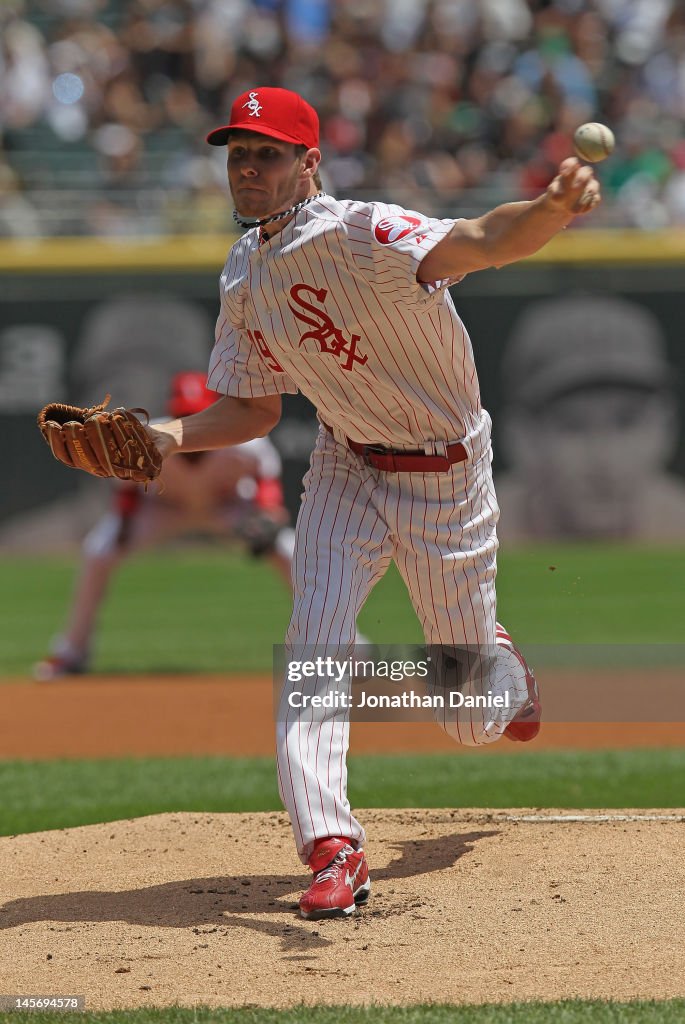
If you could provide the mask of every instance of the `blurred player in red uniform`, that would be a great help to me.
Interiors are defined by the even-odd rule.
[[[283,500],[280,456],[269,439],[261,437],[237,446],[196,453],[183,453],[166,461],[158,483],[146,490],[136,484],[120,484],[114,494],[112,508],[86,536],[83,546],[83,559],[65,629],[54,639],[50,656],[34,666],[34,677],[41,682],[68,675],[87,671],[97,617],[113,573],[125,556],[186,534],[240,539],[254,556],[266,557],[290,587],[294,535]],[[207,389],[205,373],[185,372],[175,375],[167,412],[174,418],[200,412],[221,396]]]

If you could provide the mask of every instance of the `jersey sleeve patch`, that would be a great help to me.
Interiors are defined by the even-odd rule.
[[[374,228],[374,236],[381,245],[392,245],[401,239],[414,232],[424,223],[417,217],[406,215],[385,216],[377,222]],[[418,242],[421,236],[416,236]]]
[[[417,273],[422,260],[449,232],[454,224],[454,220],[436,218],[424,215],[418,211],[375,203],[370,205],[371,226],[368,235],[372,260],[374,287],[377,293],[392,301],[400,302],[407,308],[423,308],[443,301],[445,291],[456,279],[425,283],[417,281]],[[360,268],[368,274],[365,264],[360,263]]]

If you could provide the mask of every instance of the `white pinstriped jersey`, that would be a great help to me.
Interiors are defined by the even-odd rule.
[[[314,403],[322,419],[355,441],[417,449],[431,441],[463,441],[475,460],[490,446],[490,417],[482,410],[471,342],[447,289],[454,279],[426,286],[415,281],[420,260],[451,230],[454,220],[437,220],[393,205],[354,202],[323,196],[304,207],[274,238],[260,245],[258,229],[249,230],[231,249],[221,279],[221,307],[207,385],[218,392],[239,397],[253,397],[301,391]]]

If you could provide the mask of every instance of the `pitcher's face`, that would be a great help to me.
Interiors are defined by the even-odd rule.
[[[228,180],[235,207],[241,217],[259,219],[290,208],[307,196],[310,179],[302,175],[307,156],[297,155],[295,145],[253,132],[243,131],[230,134],[227,146],[227,166]]]

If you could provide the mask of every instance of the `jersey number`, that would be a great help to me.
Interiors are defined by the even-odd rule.
[[[272,372],[279,373],[285,372],[270,350],[261,331],[257,330],[252,331],[248,329],[247,333],[250,340],[256,347],[267,366]]]

